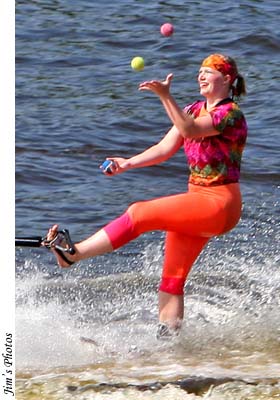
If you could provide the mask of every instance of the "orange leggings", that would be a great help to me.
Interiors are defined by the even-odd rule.
[[[107,225],[104,228],[109,237],[114,249],[118,248],[145,232],[156,230],[166,231],[164,262],[160,290],[171,294],[182,295],[186,278],[192,266],[204,247],[211,237],[229,232],[238,223],[241,213],[241,196],[238,182],[225,185],[206,187],[190,184],[188,192],[159,198],[151,200],[133,203],[124,214]]]

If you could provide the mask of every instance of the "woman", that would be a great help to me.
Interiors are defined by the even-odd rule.
[[[180,194],[135,203],[130,206],[124,214],[87,239],[74,245],[75,254],[67,256],[56,247],[59,240],[58,226],[54,225],[48,232],[46,245],[52,248],[61,267],[66,267],[79,260],[110,252],[124,245],[146,231],[157,230],[166,231],[164,263],[159,292],[159,320],[158,337],[164,337],[178,333],[183,318],[184,308],[183,288],[188,274],[193,264],[211,237],[229,232],[238,222],[241,214],[241,197],[239,183],[241,157],[245,145],[247,134],[246,120],[233,98],[246,93],[244,79],[239,73],[235,62],[232,58],[219,54],[212,54],[203,61],[198,76],[199,91],[206,101],[198,101],[181,110],[170,93],[172,74],[168,75],[164,81],[155,80],[141,83],[138,90],[148,90],[158,95],[173,125],[161,141],[138,155],[127,159],[118,157],[112,158],[111,174],[116,175],[131,169],[154,165],[169,159],[183,146],[189,163],[190,173],[188,191]]]

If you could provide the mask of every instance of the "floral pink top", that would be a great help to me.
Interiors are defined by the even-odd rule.
[[[205,186],[233,183],[239,181],[241,159],[247,136],[247,124],[245,118],[238,105],[230,99],[226,99],[221,102],[210,112],[213,122],[213,126],[220,134],[213,136],[204,137],[197,139],[192,139],[186,138],[184,141],[184,149],[188,160],[190,171],[189,183]],[[205,106],[205,101],[198,101],[184,108],[184,111],[196,118],[200,115],[201,111],[208,112],[204,109],[201,108]]]

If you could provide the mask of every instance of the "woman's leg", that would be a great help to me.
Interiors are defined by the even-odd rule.
[[[159,290],[159,321],[166,324],[169,327],[176,330],[176,329],[180,328],[182,321],[184,317],[184,295],[178,295],[172,294]]]
[[[84,259],[111,252],[113,249],[111,242],[106,232],[102,229],[80,243],[75,243],[75,249],[76,251],[74,255],[67,254],[67,259],[71,262],[76,262],[82,259]],[[58,231],[58,225],[54,225],[54,226],[50,228],[47,235],[46,240],[49,241],[53,240],[56,236]],[[55,249],[52,249],[53,253],[56,257],[59,266],[64,267],[69,267],[70,264],[65,261]]]
[[[165,255],[161,282],[159,290],[159,321],[164,323],[171,328],[176,330],[176,329],[180,328],[184,313],[184,298],[183,296],[184,284],[193,264],[209,240],[209,238],[195,237],[179,234],[175,232],[167,232],[165,244]]]
[[[125,213],[85,240],[79,243],[75,244],[76,255],[66,255],[70,262],[74,262],[109,252],[122,246],[135,238],[144,232],[154,230],[161,230],[178,229],[185,230],[187,226],[193,226],[191,217],[192,213],[191,201],[188,201],[189,193],[185,193],[177,195],[170,196],[152,200],[139,202],[132,204]],[[52,240],[55,236],[59,227],[55,225],[48,231],[47,240]],[[69,266],[61,257],[57,252],[53,251],[57,259],[58,263],[62,267],[67,267]],[[189,210],[190,223],[186,225],[186,217],[182,213],[178,214],[179,209]]]
[[[181,194],[159,198],[154,200],[139,202],[130,206],[124,214],[87,239],[79,243],[75,244],[76,254],[69,257],[70,261],[77,261],[83,259],[110,252],[124,245],[146,231],[158,230],[167,231],[174,231],[181,235],[209,237],[223,232],[225,221],[223,202],[226,196],[222,196],[222,201],[217,202],[215,197],[198,193],[196,187],[196,192],[189,192]],[[49,230],[47,239],[51,240],[54,236],[57,230],[57,224]],[[58,260],[59,265],[64,266],[68,266],[56,252],[55,254]]]

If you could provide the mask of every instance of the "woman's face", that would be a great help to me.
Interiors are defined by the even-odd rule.
[[[200,89],[200,94],[206,97],[221,96],[226,95],[229,90],[229,85],[230,75],[224,75],[219,71],[216,70],[209,67],[201,67],[199,71],[198,77],[198,81]]]

